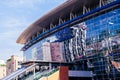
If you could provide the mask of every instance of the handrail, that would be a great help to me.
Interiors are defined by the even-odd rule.
[[[49,76],[59,70],[57,67],[56,69],[52,70],[48,72],[48,70],[46,73],[46,71],[40,74],[40,76],[38,73],[38,77],[37,75],[34,80],[37,80],[43,77]]]
[[[25,67],[20,69],[21,70],[18,70],[7,76],[1,79],[4,80],[9,80],[13,79],[23,73],[27,70],[28,70],[36,66],[38,64],[34,64],[26,68]]]

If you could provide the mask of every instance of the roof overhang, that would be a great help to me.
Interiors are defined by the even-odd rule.
[[[64,62],[52,61],[48,61],[36,60],[30,60],[32,61],[27,61],[22,63],[22,65],[29,66],[29,65],[38,64],[42,66],[45,66],[50,64],[55,65],[70,65],[75,64],[73,62],[69,62],[68,64],[68,62]]]
[[[73,13],[81,12],[81,14],[83,10],[83,6],[91,7],[95,7],[94,6],[99,4],[99,0],[69,0],[67,1],[54,9],[49,12],[43,16],[33,23],[25,30],[24,30],[17,40],[17,43],[24,44],[33,36],[38,32],[42,32],[43,28],[49,27],[51,23],[56,24],[59,22],[59,18],[64,19],[66,19],[70,17],[71,16],[68,14]]]

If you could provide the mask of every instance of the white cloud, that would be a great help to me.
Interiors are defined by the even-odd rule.
[[[34,7],[35,3],[39,2],[38,1],[42,3],[43,0],[10,0],[12,1],[6,0],[4,4],[8,6],[9,7]],[[6,2],[7,2],[7,3],[6,4]]]
[[[23,6],[29,7],[33,7],[35,3],[39,1],[39,0],[5,0],[3,4],[9,7],[23,7],[21,6],[25,7]],[[41,1],[43,0],[40,0]]]
[[[21,55],[23,54],[19,54],[22,52],[20,52],[20,48],[23,46],[18,44],[17,45],[16,41],[18,37],[21,33],[26,27],[26,26],[30,24],[31,23],[27,21],[24,17],[22,18],[11,17],[7,17],[1,21],[0,25],[4,27],[2,29],[4,30],[0,30],[1,31],[0,34],[1,35],[0,38],[0,42],[1,46],[0,44],[1,51],[0,52],[7,55],[5,56],[8,57],[11,55],[16,54],[20,53],[18,54]]]
[[[0,53],[0,58],[5,60],[7,58],[14,54],[21,55],[22,55],[22,52],[20,52],[20,49],[22,46],[16,43],[16,40],[23,30],[32,23],[33,20],[34,22],[37,17],[38,19],[40,15],[44,13],[46,13],[46,11],[51,9],[52,8],[56,6],[62,2],[66,1],[64,0],[0,0],[0,28],[1,26],[0,35],[0,46],[1,52],[0,50],[1,55]],[[53,36],[52,40],[55,39]]]
[[[10,28],[16,28],[14,27],[18,28],[20,26],[25,26],[29,24],[29,23],[24,17],[20,17],[10,16],[11,17],[8,16],[6,17],[3,19],[2,19],[0,24],[3,25],[5,26],[3,27]]]
[[[0,64],[5,64],[5,61],[4,60],[0,60]]]
[[[0,41],[6,41],[13,43],[16,43],[16,40],[21,33],[26,27],[27,26],[31,23],[29,22],[24,18],[19,18],[19,19],[15,17],[7,17],[1,21],[0,25],[1,25],[3,30],[0,30],[1,32],[0,33],[1,37],[0,35]],[[3,42],[0,42],[1,43]]]
[[[49,4],[47,3],[51,4],[52,3],[56,4],[54,3],[61,3],[67,0],[4,0],[3,3],[5,5],[9,7],[25,7],[29,8],[34,7],[35,9],[36,4],[40,4],[39,5],[43,4],[48,4],[46,6]]]

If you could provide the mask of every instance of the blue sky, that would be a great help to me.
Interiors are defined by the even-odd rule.
[[[0,0],[0,60],[4,60],[8,59],[11,55],[15,55],[22,56],[23,54],[20,50],[23,45],[17,44],[16,41],[18,37],[23,31],[24,30],[32,23],[52,9],[64,2],[67,0]]]

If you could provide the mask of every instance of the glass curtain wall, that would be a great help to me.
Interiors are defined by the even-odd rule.
[[[63,29],[44,39],[35,44],[28,49],[24,52],[24,56],[26,57],[26,60],[41,60],[43,59],[42,48],[42,44],[45,42],[54,43],[59,42],[63,44],[63,56],[66,62],[70,62],[76,60],[78,60],[84,58],[87,60],[84,62],[86,65],[86,62],[90,62],[93,68],[93,72],[95,79],[96,80],[118,80],[120,79],[120,57],[120,9],[114,9],[111,11],[107,12],[107,11],[103,14],[101,14],[83,22],[78,24],[71,27],[68,27]],[[81,60],[80,62],[82,62]],[[89,66],[88,67],[89,69]]]
[[[88,57],[90,56],[91,58],[89,60],[93,65],[94,66],[93,71],[96,76],[95,75],[95,80],[119,80],[120,78],[120,47],[120,9],[118,9],[108,12],[106,12],[100,16],[94,17],[92,19],[85,21],[86,24],[88,28],[87,32],[86,47],[86,56]]]

